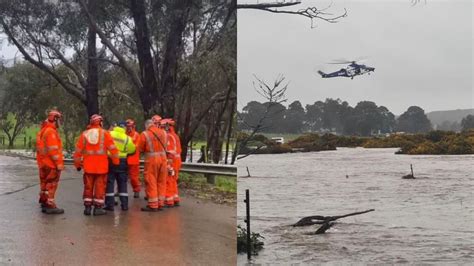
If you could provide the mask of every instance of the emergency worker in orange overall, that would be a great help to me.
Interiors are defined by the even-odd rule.
[[[134,198],[139,198],[139,194],[141,190],[141,186],[139,178],[140,171],[139,167],[140,153],[137,148],[136,153],[127,157],[128,171],[128,177],[129,175],[131,185],[133,189],[134,194]],[[136,130],[135,120],[130,119],[126,119],[126,131],[127,135],[131,138],[135,146],[137,147],[140,135]]]
[[[147,206],[141,209],[143,211],[147,211],[154,212],[163,209],[166,190],[167,163],[166,152],[166,143],[167,143],[165,131],[159,127],[159,122],[162,118],[156,115],[152,117],[152,119],[145,122],[145,130],[140,135],[140,139],[138,145],[138,150],[145,155],[145,165],[144,174],[146,189],[146,195],[148,202]]]
[[[165,198],[165,206],[170,207],[179,206],[180,200],[178,190],[178,182],[179,172],[182,164],[181,159],[181,148],[179,136],[175,132],[174,127],[176,122],[172,119],[164,119],[160,121],[163,128],[167,133],[167,137],[168,141],[167,146],[167,153],[168,163],[169,169],[167,179],[167,186]]]
[[[49,112],[47,119],[43,122],[40,130],[37,135],[36,142],[37,155],[36,155],[40,179],[40,195],[39,202],[41,205],[43,212],[47,214],[60,214],[64,213],[64,210],[57,207],[55,203],[55,195],[60,177],[61,171],[64,169],[62,143],[58,131],[60,125],[60,121],[62,117],[61,113],[56,110],[53,110]]]
[[[91,215],[92,209],[92,205],[94,205],[93,215],[100,215],[107,214],[103,208],[108,170],[108,156],[107,151],[109,151],[111,160],[114,165],[119,165],[119,153],[109,132],[102,128],[103,118],[99,115],[95,114],[90,117],[90,123],[87,128],[80,136],[76,144],[76,149],[74,155],[74,165],[79,172],[84,167],[84,186],[83,199],[85,208],[84,215]]]

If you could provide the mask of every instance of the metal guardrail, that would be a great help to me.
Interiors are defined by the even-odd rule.
[[[217,175],[235,177],[237,176],[237,167],[233,165],[212,164],[206,163],[182,163],[181,172],[190,173],[194,173],[203,174],[207,176]],[[26,159],[36,160],[35,156],[30,154],[27,155],[18,153],[8,152],[1,152],[0,150],[0,155],[6,155],[20,157]],[[73,159],[65,158],[63,163],[66,165],[73,165]],[[140,169],[143,170],[144,168],[144,160],[140,160]]]
[[[235,166],[215,164],[201,163],[182,163],[181,172],[192,173],[196,173],[208,175],[212,175],[233,176],[237,176],[237,167]],[[64,159],[64,165],[73,165],[73,159]],[[140,167],[143,171],[144,165],[144,161],[140,159]]]
[[[224,165],[215,164],[201,163],[183,163],[182,166],[181,171],[184,172],[193,173],[197,173],[213,175],[233,176],[237,176],[237,168],[236,166]]]

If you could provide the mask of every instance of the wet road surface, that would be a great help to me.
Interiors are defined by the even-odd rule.
[[[57,202],[60,207],[65,209],[65,214],[53,216],[41,213],[37,200],[39,190],[35,162],[0,155],[0,200],[2,204],[0,208],[0,264],[29,265],[193,265],[234,265],[236,261],[236,244],[235,207],[213,204],[183,195],[183,202],[181,207],[169,209],[156,213],[141,212],[139,208],[145,205],[145,200],[130,198],[130,210],[124,213],[118,208],[104,216],[84,216],[82,201],[82,175],[75,171],[67,169],[62,175],[57,195]]]

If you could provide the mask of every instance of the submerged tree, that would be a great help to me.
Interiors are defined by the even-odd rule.
[[[258,133],[273,125],[273,123],[268,123],[266,122],[286,109],[277,108],[284,102],[286,102],[285,94],[288,87],[289,83],[284,83],[285,79],[283,75],[278,75],[273,84],[271,85],[254,75],[256,81],[253,82],[254,89],[266,100],[265,108],[261,116],[250,123],[246,122],[245,119],[240,119],[249,132],[249,134],[241,138],[237,138],[232,159],[232,164],[237,160],[248,156],[252,153],[241,156],[237,158],[239,151],[246,147],[249,141]]]

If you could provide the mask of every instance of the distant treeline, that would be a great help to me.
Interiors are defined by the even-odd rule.
[[[239,128],[244,131],[253,129],[260,124],[260,132],[267,133],[290,133],[295,134],[306,132],[318,132],[323,133],[328,132],[345,135],[370,136],[382,133],[402,132],[411,133],[426,133],[433,129],[433,127],[426,115],[423,109],[417,106],[411,106],[401,115],[398,118],[384,106],[379,106],[375,103],[370,101],[360,101],[354,108],[345,101],[329,98],[324,101],[317,101],[313,104],[309,104],[304,107],[299,101],[295,101],[287,107],[279,103],[275,103],[251,101],[244,107],[239,115]],[[461,127],[463,130],[474,127],[473,116],[469,115],[462,120]]]
[[[305,134],[285,144],[278,144],[262,135],[255,135],[247,148],[241,151],[242,154],[250,153],[261,154],[269,154],[299,152],[306,152],[332,150],[336,150],[336,147],[353,147],[376,148],[401,148],[395,153],[400,154],[420,155],[421,154],[474,154],[474,130],[469,130],[459,133],[444,131],[431,131],[425,134],[394,134],[387,137],[369,137],[339,136],[327,133],[321,135],[313,133]],[[245,135],[245,133],[240,134]]]

